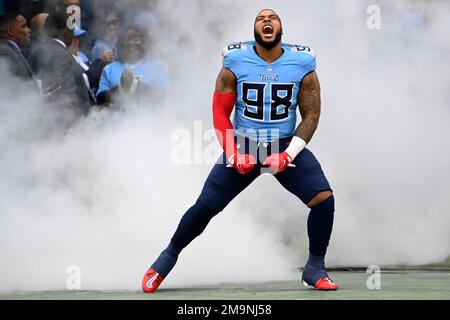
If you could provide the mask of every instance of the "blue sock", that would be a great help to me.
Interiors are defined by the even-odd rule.
[[[170,243],[166,249],[162,251],[162,252],[157,259],[152,265],[151,268],[157,271],[161,276],[165,278],[176,264],[180,251],[176,248]]]
[[[324,263],[325,256],[317,256],[310,254],[307,262],[305,265],[302,276],[302,280],[306,282],[310,285],[314,285],[319,279],[328,277],[325,266],[325,261]]]
[[[332,195],[324,201],[317,205],[311,208],[307,223],[309,240],[309,250],[310,254],[317,256],[325,256],[331,235],[332,231],[334,216],[335,207],[334,196]]]
[[[301,278],[310,285],[314,285],[319,279],[328,277],[325,266],[325,256],[331,235],[334,217],[334,196],[332,195],[321,203],[311,209],[308,219],[308,234],[310,243],[309,248],[310,253]]]

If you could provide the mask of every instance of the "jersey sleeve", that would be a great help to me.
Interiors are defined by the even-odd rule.
[[[313,51],[313,55],[308,55],[306,59],[305,64],[306,69],[310,72],[312,72],[316,70],[316,57],[314,52]]]
[[[296,50],[298,50],[299,59],[301,64],[306,70],[307,74],[316,70],[316,55],[315,51],[311,48],[306,46],[295,46]]]
[[[231,70],[234,74],[235,73],[236,65],[236,59],[234,59],[233,55],[229,53],[223,55],[223,64],[222,62],[223,67],[224,67]]]
[[[285,44],[284,48],[289,50],[293,53],[298,64],[300,66],[305,69],[306,72],[309,73],[316,70],[316,54],[314,50],[310,47],[302,45]]]
[[[227,68],[235,74],[236,74],[237,66],[237,62],[235,56],[235,54],[231,51],[225,50],[228,48],[225,48],[222,53],[223,57],[223,61],[222,63],[223,67]]]
[[[247,42],[238,42],[227,45],[222,51],[223,61],[223,66],[231,71],[237,76],[238,72],[239,57],[242,55],[243,51],[247,50]]]

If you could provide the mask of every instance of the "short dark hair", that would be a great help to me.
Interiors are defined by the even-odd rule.
[[[1,15],[0,16],[0,36],[5,34],[7,32],[7,28],[11,26],[11,24],[15,22],[16,20],[20,15],[19,13],[13,13],[9,12],[11,13],[5,13]]]
[[[67,27],[67,15],[62,13],[52,13],[54,14],[49,14],[44,25],[44,30],[49,36],[54,38],[61,34]]]

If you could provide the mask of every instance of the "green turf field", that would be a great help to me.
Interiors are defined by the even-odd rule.
[[[366,283],[369,275],[364,272],[351,270],[353,271],[338,271],[330,272],[330,277],[342,287],[337,292],[323,292],[301,286],[298,281],[286,281],[251,283],[226,283],[197,287],[166,289],[162,286],[156,294],[145,294],[138,292],[128,292],[116,291],[112,292],[90,291],[37,292],[0,294],[0,299],[61,299],[65,300],[78,299],[100,300],[123,299],[176,300],[220,300],[224,299],[237,300],[267,299],[274,300],[335,299],[444,299],[450,299],[450,271],[416,270],[403,270],[383,271],[381,275],[381,289],[368,290]]]

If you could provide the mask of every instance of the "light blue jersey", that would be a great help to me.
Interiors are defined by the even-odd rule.
[[[305,76],[316,69],[315,54],[309,47],[298,45],[283,44],[284,53],[279,59],[272,63],[267,63],[256,54],[254,47],[255,41],[233,43],[224,49],[223,66],[233,72],[237,79],[237,98],[233,123],[236,135],[243,136],[255,141],[269,142],[279,139],[293,136],[296,128],[298,97],[301,82]]]

